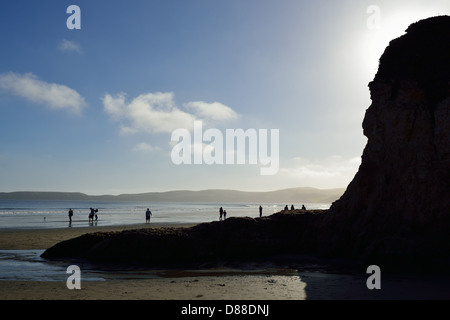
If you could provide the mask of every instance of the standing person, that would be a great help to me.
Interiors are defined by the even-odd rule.
[[[220,207],[219,211],[220,215],[219,220],[222,220],[223,214],[224,212],[222,207]]]
[[[223,215],[224,221],[226,218],[227,213],[226,210],[223,211]]]
[[[89,218],[89,222],[93,222],[95,213],[95,210],[92,208],[90,208]]]
[[[72,222],[73,210],[70,208],[68,212],[69,220],[71,224]]]
[[[150,208],[147,208],[146,215],[146,223],[150,223],[150,219],[152,214],[150,210],[148,209]]]
[[[261,205],[259,207],[259,213],[260,219],[262,216],[262,209],[263,209]]]

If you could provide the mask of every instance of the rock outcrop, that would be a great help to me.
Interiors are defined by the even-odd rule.
[[[247,261],[277,255],[296,253],[309,253],[316,247],[315,238],[316,231],[311,226],[316,225],[322,211],[307,211],[297,210],[274,214],[268,217],[258,218],[229,218],[223,221],[204,223],[188,228],[178,228],[174,227],[137,229],[118,232],[103,232],[89,233],[76,238],[63,241],[48,249],[42,254],[43,258],[85,259],[94,263],[138,265],[153,266],[197,266],[206,264],[239,261]]]
[[[366,112],[363,124],[364,135],[368,138],[359,170],[342,197],[333,204],[322,225],[323,229],[331,237],[323,237],[323,250],[335,255],[346,254],[389,263],[414,263],[422,259],[440,260],[449,256],[450,212],[450,16],[440,16],[420,21],[409,26],[404,35],[390,42],[380,60],[379,69],[374,79],[369,85],[372,103]]]

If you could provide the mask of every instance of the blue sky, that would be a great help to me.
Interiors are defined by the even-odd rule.
[[[2,41],[0,70],[0,191],[77,191],[92,194],[113,194],[184,189],[197,190],[213,188],[258,191],[304,186],[323,188],[346,187],[356,173],[366,141],[360,124],[371,101],[367,85],[374,77],[378,59],[389,40],[400,35],[409,24],[422,18],[450,13],[449,1],[356,1],[242,0],[102,1],[19,1],[2,1],[0,5],[0,37]],[[213,128],[225,133],[227,129],[279,129],[279,171],[273,175],[260,175],[261,164],[225,164],[175,165],[171,159],[171,133],[177,128],[191,129],[194,120],[202,120],[204,129]],[[65,9],[74,4],[81,9],[81,29],[68,30],[65,22],[71,15]]]

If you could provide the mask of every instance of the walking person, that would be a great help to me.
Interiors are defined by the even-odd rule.
[[[69,224],[70,226],[72,222],[73,210],[70,208],[68,212],[69,220]]]
[[[150,223],[150,219],[152,215],[151,210],[150,212],[149,208],[147,208],[146,215],[146,223]]]

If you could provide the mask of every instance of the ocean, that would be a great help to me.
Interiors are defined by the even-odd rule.
[[[98,226],[109,226],[132,225],[145,223],[145,211],[149,208],[152,213],[151,223],[166,224],[201,223],[219,220],[219,207],[227,211],[227,217],[251,217],[255,218],[259,216],[259,203],[203,203],[181,202],[155,202],[133,201],[64,201],[42,200],[0,200],[0,229],[40,229],[72,227],[85,227],[90,225],[88,217],[91,208],[98,209],[97,215],[99,219],[93,223]],[[291,206],[291,204],[268,203],[262,204],[263,210],[263,217],[284,210],[285,205]],[[330,204],[322,203],[306,204],[307,209],[328,209]],[[74,215],[69,225],[68,209],[73,209]],[[296,207],[301,208],[301,204]]]
[[[145,223],[145,213],[148,207],[152,211],[151,223],[157,224],[200,223],[219,220],[219,209],[221,205],[227,212],[227,217],[259,217],[259,204],[253,203],[222,203],[161,202],[117,201],[61,201],[39,200],[0,200],[0,229],[5,230],[62,228],[72,227],[103,226],[137,225],[137,227]],[[66,269],[69,263],[61,261],[57,262],[49,261],[40,257],[45,248],[41,250],[0,250],[0,280],[27,281],[60,281],[67,278]],[[152,271],[147,273],[116,270],[112,272],[98,270],[87,265],[83,268],[83,280],[99,281],[115,278],[127,279],[136,277],[137,275],[147,278],[159,277],[160,271]],[[263,208],[263,215],[269,215],[282,210],[286,204],[261,204]],[[88,218],[90,208],[98,209],[98,220],[91,223]],[[328,209],[330,204],[304,204],[311,209]],[[69,223],[68,210],[73,209],[72,223]]]

